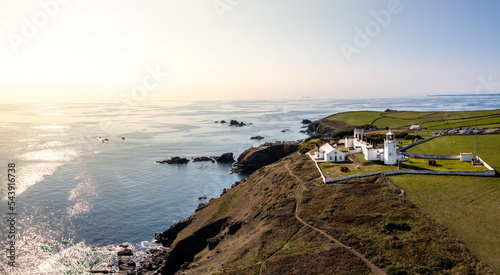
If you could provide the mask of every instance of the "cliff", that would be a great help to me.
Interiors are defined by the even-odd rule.
[[[299,146],[298,144],[278,144],[274,145],[266,146],[262,146],[255,148],[251,148],[246,150],[238,157],[237,162],[232,170],[233,173],[250,174],[259,169],[265,166],[275,162],[282,158],[291,154],[292,153],[297,151]]]
[[[309,124],[306,132],[311,135],[329,135],[334,136],[339,135],[341,136],[345,134],[348,135],[352,134],[353,126],[348,126],[344,121],[331,120],[324,118],[325,119],[316,120]]]
[[[157,234],[157,239],[170,248],[151,251],[150,255],[142,262],[137,274],[321,274],[337,274],[341,273],[360,274],[412,274],[459,273],[490,274],[489,270],[475,259],[463,244],[440,225],[429,218],[402,195],[402,191],[385,176],[377,176],[346,181],[339,184],[322,184],[314,164],[308,156],[294,153],[277,162],[260,169],[225,192],[219,198],[211,200],[209,205],[165,232]]]

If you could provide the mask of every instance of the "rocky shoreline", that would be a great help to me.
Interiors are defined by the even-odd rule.
[[[176,244],[175,247],[171,247],[180,232],[188,226],[194,221],[194,214],[184,219],[176,223],[166,230],[155,234],[155,242],[160,243],[161,247],[152,249],[147,252],[147,256],[139,263],[139,268],[134,271],[135,264],[130,263],[131,259],[129,255],[120,255],[120,270],[118,274],[134,274],[138,275],[147,274],[173,274],[192,265],[194,255],[206,247],[210,250],[214,249],[220,241],[229,236],[233,235],[241,228],[245,221],[239,221],[219,220],[212,223],[203,228],[193,236],[185,239]],[[298,150],[299,141],[292,142],[284,142],[266,143],[256,148],[250,148],[243,152],[240,156],[232,171],[238,173],[249,174],[258,169],[276,161]],[[193,158],[193,162],[202,161],[212,161],[234,163],[233,153],[227,153],[217,157],[209,156]],[[209,206],[212,200],[205,202],[200,203],[195,212],[196,213]],[[121,247],[121,254],[129,251],[128,247]],[[245,178],[240,182],[236,182],[230,187],[233,188],[246,180]],[[227,191],[225,188],[220,196],[223,196]]]
[[[225,153],[220,156],[210,156],[194,157],[192,158],[193,162],[211,161],[213,163],[218,162],[216,163],[225,164],[230,164],[235,162],[234,158],[233,153]],[[163,164],[182,165],[186,164],[191,161],[187,158],[183,158],[178,156],[173,156],[175,157],[169,157],[168,159],[160,161],[156,161],[155,163],[159,164]]]
[[[178,242],[175,246],[171,247],[180,232],[193,223],[195,214],[210,205],[213,199],[208,202],[203,202],[199,204],[194,214],[176,223],[165,231],[156,233],[154,241],[161,244],[161,247],[148,250],[146,257],[139,264],[139,268],[135,270],[135,264],[131,259],[132,253],[127,246],[122,246],[119,252],[120,262],[120,270],[118,274],[173,274],[193,266],[193,256],[206,247],[212,251],[222,239],[235,234],[247,221],[241,220],[232,221],[225,218],[208,224],[193,235]],[[200,162],[209,161],[224,164],[235,164],[230,173],[250,174],[259,169],[297,151],[301,141],[295,141],[266,143],[258,147],[245,150],[238,158],[236,164],[232,153],[226,153],[219,156],[204,156],[191,158],[192,162]],[[190,160],[182,157],[171,157],[166,160],[155,162],[162,164],[177,164],[182,165],[187,164]],[[230,126],[243,127],[245,123],[231,120]],[[247,180],[243,178],[241,182],[237,181],[230,187],[232,188]],[[250,139],[265,139],[261,136],[255,136]],[[303,120],[302,124],[309,124],[310,120]],[[224,189],[221,196],[225,195],[228,190]],[[226,123],[224,120],[219,123]],[[207,199],[201,197],[198,199]]]

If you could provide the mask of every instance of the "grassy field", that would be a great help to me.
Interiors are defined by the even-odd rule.
[[[474,166],[469,162],[462,162],[459,160],[436,160],[437,166],[433,166],[429,165],[429,159],[421,159],[409,158],[408,162],[403,162],[399,165],[403,169],[418,170],[447,171],[484,171],[488,169],[483,166],[479,167]]]
[[[488,265],[498,274],[500,274],[500,217],[499,213],[500,207],[500,178],[496,177],[490,178],[476,177],[442,176],[399,175],[390,177],[394,182],[404,190],[408,197],[424,211],[447,228],[462,241],[463,241],[479,260]],[[474,151],[474,136],[445,136],[427,142],[409,149],[408,152],[434,154],[444,154],[449,155]],[[500,135],[478,136],[479,150],[479,155],[496,170],[500,171],[500,156],[499,152]]]
[[[353,112],[339,113],[331,116],[326,119],[331,120],[336,120],[343,121],[350,125],[361,125],[372,124],[373,121],[379,118],[384,113],[372,111],[359,111],[357,112]]]
[[[385,165],[380,161],[366,161],[362,153],[360,153],[348,156],[350,162],[340,163],[334,163],[324,162],[318,164],[323,173],[327,179],[330,178],[341,177],[353,175],[397,170],[399,168],[395,165]],[[459,160],[436,160],[438,166],[431,166],[428,159],[409,158],[409,161],[400,163],[400,169],[417,170],[446,171],[483,171],[488,169],[484,167],[475,167],[469,162],[462,162]],[[341,172],[341,167],[346,167],[350,170],[346,172]]]
[[[349,156],[353,163],[319,163],[319,166],[327,179],[331,177],[340,177],[353,175],[360,174],[372,173],[384,171],[388,171],[397,170],[397,166],[391,165],[385,165],[381,162],[377,162],[367,161],[364,159],[364,155],[360,153]],[[342,172],[341,169],[342,166],[350,168],[348,172]]]
[[[474,127],[476,119],[478,126],[486,128],[497,128],[500,124],[500,110],[485,110],[483,111],[449,112],[418,112],[406,111],[384,112],[365,111],[341,113],[335,114],[327,118],[329,120],[343,121],[349,125],[354,126],[372,125],[378,128],[407,128],[413,124],[419,124],[424,128],[437,130],[441,129],[461,127]]]

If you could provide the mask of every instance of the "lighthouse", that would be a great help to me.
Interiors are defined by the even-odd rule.
[[[397,163],[397,151],[395,137],[394,133],[390,130],[389,131],[386,135],[386,138],[384,142],[384,164],[389,165],[393,165]]]

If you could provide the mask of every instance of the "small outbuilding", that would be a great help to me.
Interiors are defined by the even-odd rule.
[[[460,153],[460,161],[465,162],[471,162],[472,160],[472,153]]]
[[[421,130],[422,129],[420,125],[412,125],[408,128],[411,130]]]
[[[346,157],[346,153],[339,150],[331,145],[327,143],[326,143],[320,147],[318,151],[318,152],[315,153],[315,158],[321,160],[323,160],[329,162],[344,162]]]

